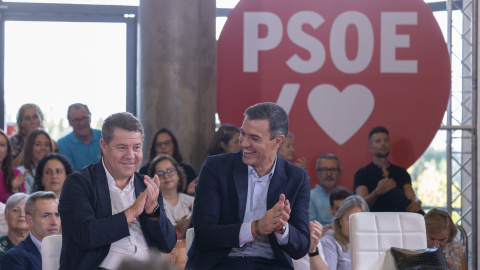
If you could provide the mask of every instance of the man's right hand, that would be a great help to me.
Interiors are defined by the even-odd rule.
[[[124,211],[128,223],[132,222],[138,216],[143,213],[145,206],[147,195],[145,192],[141,192],[140,194],[132,205]]]
[[[382,195],[386,193],[396,187],[396,182],[391,178],[385,178],[379,181],[375,190],[377,194],[378,195]]]

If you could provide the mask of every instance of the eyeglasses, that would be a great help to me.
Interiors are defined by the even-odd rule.
[[[51,169],[47,169],[45,172],[46,175],[50,175],[54,173],[55,172],[57,174],[62,174],[65,172],[61,169],[57,169],[53,170]]]
[[[83,121],[91,119],[90,118],[90,114],[89,116],[85,116],[80,118],[71,119],[69,122],[72,124],[77,124]]]
[[[175,172],[176,174],[176,169],[170,168],[169,168],[165,171],[160,171],[156,172],[156,175],[160,178],[164,177],[165,179],[168,176],[173,176]]]
[[[172,144],[172,140],[166,140],[168,141],[160,142],[156,142],[155,144],[156,146],[161,148],[163,146],[161,145],[170,146],[168,145]]]
[[[340,168],[319,168],[318,167],[317,172],[325,173],[329,172],[332,173],[336,173],[340,171]]]

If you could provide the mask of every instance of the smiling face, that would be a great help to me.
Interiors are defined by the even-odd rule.
[[[32,235],[40,241],[42,241],[44,237],[52,235],[57,234],[60,224],[60,216],[58,212],[58,201],[51,199],[38,199],[35,203],[35,210],[33,214],[35,216],[26,215],[26,220],[30,227]]]
[[[157,163],[155,167],[155,173],[157,174],[160,172],[164,173],[161,175],[163,176],[159,176],[160,183],[160,187],[161,191],[173,190],[177,191],[180,179],[175,167],[170,160],[166,159]]]
[[[60,193],[67,175],[66,176],[66,171],[64,166],[62,162],[56,159],[50,159],[45,165],[43,171],[42,180],[43,186],[44,184],[45,191],[51,191],[57,194]]]
[[[171,137],[168,133],[161,133],[157,135],[155,143],[155,151],[157,155],[164,154],[164,155],[173,156],[174,148],[173,141]]]
[[[30,228],[26,221],[25,216],[25,201],[21,201],[7,212],[6,215],[6,219],[8,226],[8,228],[14,231],[23,230],[29,229]]]
[[[243,152],[242,160],[244,164],[251,165],[260,177],[269,172],[272,167],[276,157],[277,150],[285,138],[282,134],[270,140],[269,120],[250,120],[246,117],[242,126],[239,140],[240,142],[240,147]]]
[[[447,229],[445,229],[439,233],[427,233],[427,247],[430,248],[439,247],[443,249],[448,241],[449,235],[449,230]]]
[[[27,135],[28,134],[32,131],[40,126],[42,120],[40,115],[37,111],[35,107],[28,107],[28,108],[24,110],[20,125],[25,131]]]
[[[291,137],[289,136],[287,136],[284,141],[283,143],[278,150],[278,155],[282,158],[288,161],[292,161],[293,159],[294,152],[295,150],[293,141]]]
[[[32,161],[36,164],[48,153],[51,151],[51,142],[48,137],[43,134],[40,134],[35,138],[32,151]]]
[[[69,111],[69,124],[72,126],[75,136],[80,137],[85,137],[90,136],[91,132],[90,121],[90,116],[86,108],[82,107],[77,109],[73,108]]]
[[[380,133],[376,133],[371,136],[369,142],[370,150],[374,155],[376,157],[381,158],[385,158],[389,156],[390,151],[391,147],[389,137],[389,135],[385,133],[381,132]]]
[[[106,167],[109,172],[115,180],[128,181],[129,179],[140,166],[142,162],[143,156],[142,148],[143,144],[142,136],[141,132],[137,131],[132,132],[118,128],[114,128],[113,137],[112,141],[108,144],[101,138],[101,143],[102,151],[104,155],[103,160]]]

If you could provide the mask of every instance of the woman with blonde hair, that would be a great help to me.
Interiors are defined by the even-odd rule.
[[[363,198],[357,195],[350,196],[343,202],[333,218],[333,232],[328,232],[320,241],[321,233],[323,232],[314,229],[311,233],[311,243],[309,251],[310,259],[310,264],[311,270],[322,270],[326,269],[335,270],[350,270],[351,266],[349,244],[349,218],[351,214],[362,212],[370,212],[367,204]],[[319,240],[322,245],[325,261],[318,255],[317,245]]]
[[[43,113],[38,105],[32,103],[28,103],[22,105],[19,109],[16,120],[16,134],[10,138],[12,145],[12,156],[14,160],[13,162],[14,166],[19,166],[22,158],[21,154],[24,147],[25,141],[30,132],[38,128],[42,127],[42,123],[44,119]]]
[[[452,270],[467,270],[467,263],[465,255],[465,248],[458,242],[454,239],[457,233],[457,229],[448,213],[439,209],[433,208],[424,216],[425,220],[427,236],[427,247],[432,248],[437,247],[441,248]]]

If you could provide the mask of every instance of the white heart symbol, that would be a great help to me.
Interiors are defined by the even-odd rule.
[[[374,107],[374,98],[370,90],[365,86],[358,84],[353,84],[348,86],[341,93],[334,85],[323,84],[314,88],[310,93],[308,99],[308,107],[311,114],[319,126],[336,142],[341,145],[347,141],[361,128],[372,112]]]

